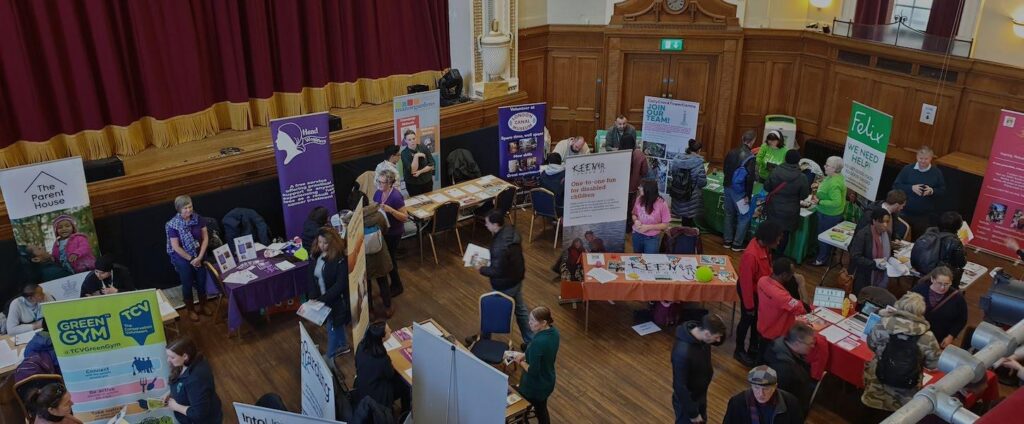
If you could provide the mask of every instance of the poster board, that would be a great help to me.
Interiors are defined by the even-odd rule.
[[[126,420],[131,423],[148,422],[172,422],[173,414],[169,408],[163,407],[162,397],[169,392],[169,368],[166,355],[166,342],[156,290],[150,289],[109,295],[43,303],[42,309],[49,328],[64,380],[74,403],[75,416],[86,423],[105,422],[127,406]]]
[[[872,200],[876,198],[885,158],[890,139],[892,126],[892,116],[857,102],[853,102],[848,132],[843,159],[844,166],[842,171],[848,188],[866,198]]]
[[[336,415],[336,396],[333,378],[333,374],[301,321],[299,322],[300,338],[301,410],[303,415],[330,420],[334,420]]]
[[[533,104],[499,107],[498,112],[498,127],[499,177],[521,187],[535,185],[531,183],[539,177],[540,168],[544,160],[544,125],[546,114],[546,102]]]
[[[45,293],[53,296],[55,300],[69,300],[81,298],[81,288],[85,279],[91,271],[86,271],[77,274],[48,281],[40,284]]]
[[[617,151],[569,157],[565,162],[565,192],[563,222],[563,246],[569,247],[575,239],[580,239],[587,251],[604,252],[623,252],[625,247],[625,230],[628,205],[628,184],[632,151]]]
[[[317,418],[299,414],[235,402],[233,404],[235,410],[238,423],[249,424],[326,424],[345,424],[345,422]]]
[[[326,207],[330,215],[337,212],[329,138],[329,113],[324,112],[270,120],[271,137],[274,142],[278,177],[285,223],[286,239],[301,236],[305,220],[311,211],[318,206]]]
[[[435,165],[433,175],[433,189],[439,189],[441,185],[442,167],[441,152],[440,113],[440,100],[439,89],[393,97],[394,143],[402,150],[406,149],[407,139],[411,138],[423,145],[430,151]],[[401,188],[404,189],[404,176],[400,176]],[[403,167],[399,164],[400,175]]]
[[[1002,110],[996,123],[997,127],[989,156],[989,161],[970,227],[975,237],[968,243],[972,246],[1014,259],[1018,258],[1014,248],[1010,247],[1008,241],[1024,244],[1024,193],[1021,189],[1024,184],[1024,113],[1007,110]]]

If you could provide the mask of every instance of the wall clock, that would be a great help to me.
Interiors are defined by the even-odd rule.
[[[686,6],[686,0],[665,0],[666,9],[670,12],[674,13],[678,13],[682,11]]]

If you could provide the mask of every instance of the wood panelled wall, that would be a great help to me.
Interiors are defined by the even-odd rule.
[[[520,75],[531,101],[548,101],[550,111],[548,125],[554,139],[576,134],[592,139],[593,129],[608,126],[618,113],[625,113],[639,126],[640,117],[632,101],[645,95],[671,94],[683,99],[674,85],[681,81],[704,81],[705,87],[687,86],[684,96],[702,100],[702,116],[700,133],[707,147],[709,160],[718,161],[745,129],[762,130],[765,114],[787,114],[798,119],[798,140],[821,139],[839,146],[844,144],[852,101],[861,102],[894,116],[894,125],[888,160],[910,163],[918,146],[929,145],[938,153],[940,163],[979,175],[984,173],[1000,109],[1024,110],[1024,69],[970,59],[954,58],[807,31],[744,29],[732,51],[739,57],[738,95],[729,93],[732,84],[722,80],[721,55],[684,55],[657,52],[657,37],[631,40],[633,51],[623,53],[613,27],[551,25],[520,30]],[[923,103],[938,106],[934,126],[918,122]],[[700,37],[682,34],[688,50],[701,47]],[[716,38],[727,39],[736,31],[721,31]],[[673,83],[667,83],[655,75],[672,75]],[[655,46],[641,49],[645,41]],[[622,83],[612,84],[613,76]]]

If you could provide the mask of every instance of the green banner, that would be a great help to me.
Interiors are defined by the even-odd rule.
[[[853,101],[847,139],[843,157],[844,164],[843,173],[847,187],[868,199],[875,200],[892,129],[892,117],[882,112],[859,103]]]
[[[46,303],[42,305],[44,317],[50,330],[58,357],[67,357],[84,354],[105,352],[117,349],[166,342],[155,291],[149,290],[104,296],[90,297],[61,302]]]
[[[892,117],[884,113],[857,102],[853,102],[852,107],[848,137],[863,143],[865,146],[886,154],[891,134],[892,124]]]

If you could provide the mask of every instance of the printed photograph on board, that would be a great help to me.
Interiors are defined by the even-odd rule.
[[[44,282],[82,272],[92,270],[95,266],[95,259],[100,255],[90,206],[85,206],[49,212],[24,218],[11,220],[15,238],[18,242],[19,259],[31,275],[29,280],[37,282]]]
[[[988,221],[999,224],[1004,221],[1007,208],[1005,204],[992,202],[989,206],[987,217]]]
[[[582,240],[586,251],[595,253],[606,252],[624,252],[625,246],[626,219],[619,221],[605,222],[563,227],[564,232],[563,241],[571,241],[578,238]]]

